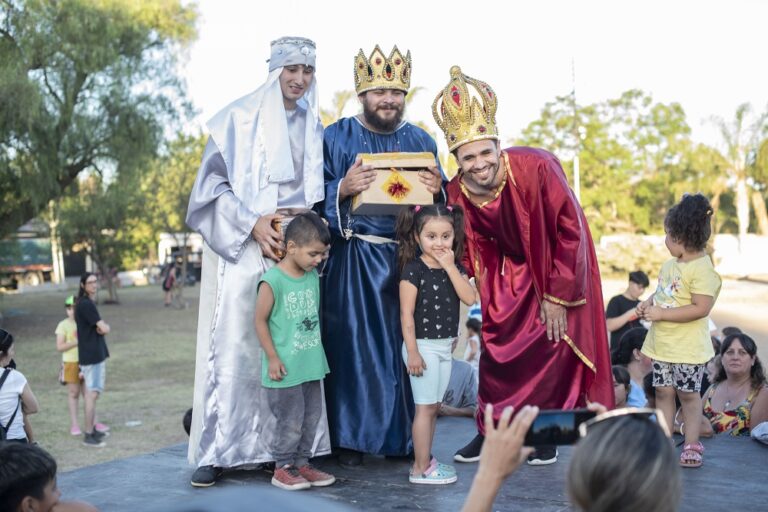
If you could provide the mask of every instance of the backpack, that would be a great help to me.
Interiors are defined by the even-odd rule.
[[[0,442],[7,440],[7,434],[8,430],[12,424],[18,411],[21,401],[20,395],[19,397],[16,408],[14,411],[7,424],[4,426],[0,423]],[[1,388],[11,371],[11,368],[6,368],[0,380],[0,388]]]

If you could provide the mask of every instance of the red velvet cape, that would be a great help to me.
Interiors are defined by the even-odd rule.
[[[507,174],[496,198],[483,205],[474,204],[462,188],[460,174],[447,185],[448,203],[460,205],[465,211],[466,250],[464,264],[470,275],[475,277],[480,291],[482,314],[482,352],[479,365],[479,405],[477,419],[479,430],[483,433],[483,411],[487,403],[494,403],[494,418],[498,419],[504,406],[511,405],[517,410],[524,405],[536,405],[543,409],[569,409],[585,406],[586,400],[599,402],[611,409],[615,404],[599,271],[591,234],[582,210],[571,190],[557,157],[543,150],[520,147],[503,150],[499,170]],[[566,306],[568,326],[566,339],[556,344],[547,339],[545,326],[540,321],[540,302],[544,299]]]

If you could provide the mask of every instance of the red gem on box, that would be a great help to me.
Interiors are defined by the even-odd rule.
[[[362,63],[361,62],[358,66],[359,69],[363,69],[364,68],[364,64]]]
[[[380,58],[376,58],[375,60],[375,64],[378,65],[382,64],[380,63],[382,62]]]
[[[478,131],[481,133],[485,133],[486,131],[486,127],[482,125],[478,127]]]
[[[400,65],[402,61],[398,58],[396,60],[395,58],[395,63],[396,65]]]

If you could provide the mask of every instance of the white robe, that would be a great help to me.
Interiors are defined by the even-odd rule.
[[[269,119],[269,127],[286,118],[280,94],[281,119],[274,101],[279,91],[279,68],[271,72],[264,87],[226,107],[209,122],[210,136],[190,199],[187,223],[205,237],[197,339],[193,414],[188,454],[190,463],[200,466],[232,467],[274,461],[269,448],[273,432],[278,428],[268,407],[261,381],[261,347],[256,335],[253,321],[258,280],[274,262],[263,257],[259,245],[251,239],[251,229],[261,215],[275,212],[278,208],[300,206],[280,204],[282,182],[284,189],[292,189],[288,195],[296,203],[295,183],[286,181],[286,174],[295,170],[294,161],[304,161],[303,167],[298,174],[303,185],[304,207],[310,208],[323,198],[322,149],[322,128],[317,119],[317,103],[314,82],[305,96],[306,122],[300,125],[304,135],[304,146],[296,149],[287,142],[296,139],[297,125],[286,121],[274,131],[285,135],[275,151],[273,137],[263,137],[265,119]],[[331,452],[324,403],[323,416],[315,436],[313,455],[321,455]],[[280,171],[278,179],[271,179],[266,161],[285,163],[285,147],[289,147],[288,159],[291,167]]]

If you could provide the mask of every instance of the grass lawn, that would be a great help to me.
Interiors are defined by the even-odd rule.
[[[36,440],[55,457],[62,471],[152,451],[187,440],[182,424],[183,413],[191,406],[193,392],[198,286],[185,288],[184,293],[190,307],[183,310],[162,307],[162,291],[158,285],[119,290],[121,305],[98,305],[101,316],[112,327],[106,341],[111,355],[107,362],[106,390],[97,403],[98,420],[112,427],[106,448],[83,447],[81,437],[70,436],[66,388],[57,382],[61,356],[56,350],[54,330],[58,322],[66,317],[63,305],[67,293],[56,291],[0,295],[0,309],[3,315],[3,327],[14,335],[17,367],[27,378],[40,404],[40,412],[29,417]],[[84,428],[82,397],[80,403],[80,427]],[[128,427],[126,422],[141,421],[140,426]],[[103,301],[107,295],[103,289],[98,298]]]

